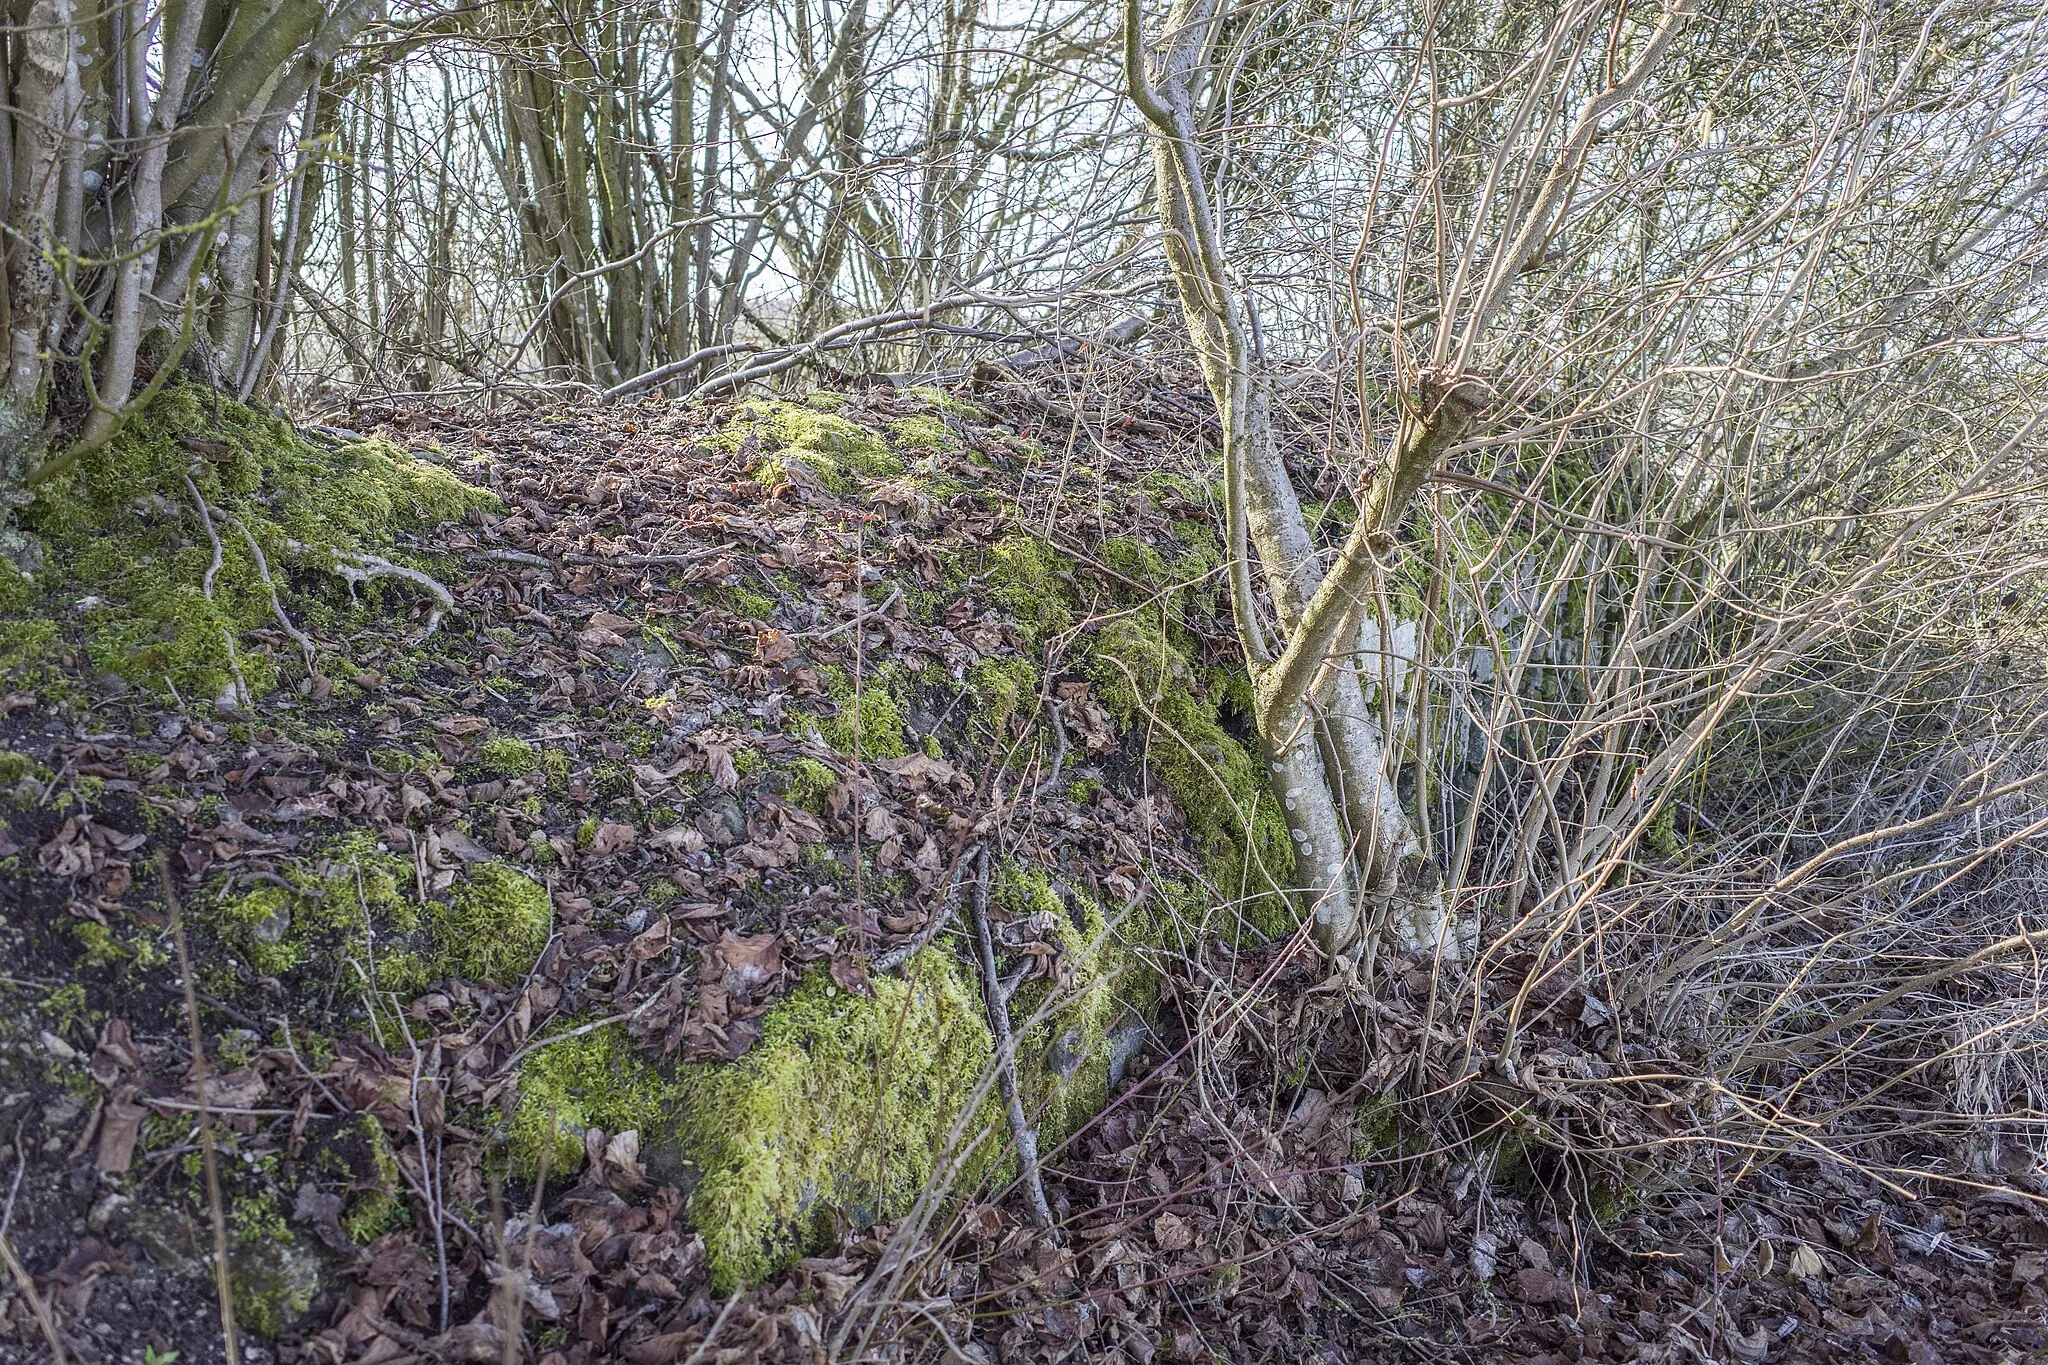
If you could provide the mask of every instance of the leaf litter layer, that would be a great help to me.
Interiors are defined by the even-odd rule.
[[[1396,969],[1366,1010],[1318,992],[1283,898],[1285,842],[1241,738],[1242,681],[1219,588],[1215,505],[1183,462],[1206,435],[1171,393],[1092,432],[1087,465],[1059,453],[1078,432],[1035,392],[891,394],[730,408],[561,408],[468,423],[391,414],[377,446],[338,435],[325,451],[237,409],[185,405],[40,509],[52,559],[34,579],[10,579],[5,748],[10,1107],[26,1186],[8,1227],[82,1359],[99,1349],[92,1328],[211,1359],[199,1103],[218,1121],[238,1314],[290,1360],[500,1358],[511,1322],[543,1361],[892,1358],[1365,1359],[1456,1350],[1470,1358],[1765,1359],[1838,1349],[1997,1360],[2039,1320],[2045,1223],[2020,1200],[1926,1197],[1912,1204],[1854,1170],[1778,1161],[1734,1199],[1663,1186],[1640,1166],[1578,1171],[1556,1157],[1560,1124],[1601,1122],[1611,1148],[1654,1150],[1659,1116],[1698,1097],[1637,1078],[1672,1060],[1639,1055],[1600,1116],[1572,1115],[1540,1081],[1476,1087],[1475,1143],[1446,1150],[1393,1094],[1391,1062],[1426,1024],[1427,977]],[[1059,1230],[1032,1228],[1012,1190],[966,918],[977,848],[991,855],[989,908]],[[1553,1069],[1604,1067],[1599,1015],[1554,976],[1533,1020]],[[169,928],[174,904],[190,934],[208,1065],[193,1077]],[[111,568],[80,548],[140,504],[155,564]],[[335,567],[366,555],[446,584],[453,611],[403,574],[356,583]],[[0,1301],[15,1340],[41,1339],[21,1294]]]

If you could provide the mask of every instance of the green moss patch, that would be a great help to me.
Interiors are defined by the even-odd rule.
[[[453,974],[488,981],[503,986],[515,985],[534,965],[546,945],[551,919],[550,901],[546,889],[510,864],[493,860],[473,867],[467,880],[453,889],[446,904],[431,908],[430,925],[437,963]]]
[[[584,1132],[592,1126],[613,1134],[633,1129],[651,1141],[659,1139],[676,1107],[680,1089],[641,1057],[622,1028],[616,1024],[542,1043],[520,1066],[517,1101],[507,1121],[507,1152],[510,1169],[527,1179],[537,1178],[545,1152],[550,1182],[573,1175],[585,1162]]]
[[[521,776],[533,771],[540,763],[539,754],[530,743],[517,737],[499,735],[485,739],[478,748],[476,761],[480,769],[489,774],[506,778]]]
[[[754,400],[742,406],[738,418],[714,441],[736,450],[750,433],[758,440],[765,457],[754,475],[765,487],[777,487],[806,475],[843,496],[858,488],[856,476],[887,479],[903,473],[904,463],[878,434],[843,416],[806,404]]]
[[[1190,835],[1220,890],[1237,901],[1244,919],[1259,933],[1274,937],[1291,931],[1299,920],[1296,905],[1280,889],[1293,885],[1293,848],[1283,815],[1272,795],[1257,754],[1233,737],[1221,723],[1222,688],[1198,690],[1199,668],[1153,613],[1121,617],[1101,629],[1091,667],[1103,701],[1122,728],[1145,736],[1147,762],[1188,818]]]
[[[990,594],[1016,621],[1032,642],[1069,628],[1075,619],[1068,603],[1073,594],[1067,578],[1072,563],[1037,537],[1019,535],[1004,539],[986,549],[983,573]]]
[[[722,1293],[755,1280],[801,1254],[832,1208],[851,1210],[864,1221],[887,1218],[905,1210],[938,1170],[956,1122],[993,1054],[976,986],[942,951],[927,949],[914,960],[905,979],[878,978],[873,999],[839,992],[824,973],[815,973],[766,1017],[762,1040],[736,1064],[703,1063],[682,1067],[680,1133],[685,1153],[704,1173],[689,1202],[692,1219],[704,1237],[715,1283]]]
[[[167,388],[108,445],[41,487],[19,515],[20,526],[43,542],[52,568],[37,581],[46,619],[0,628],[0,662],[11,675],[33,668],[63,646],[51,619],[75,618],[86,653],[96,667],[134,683],[210,699],[235,684],[257,695],[277,685],[277,666],[263,654],[237,647],[248,631],[274,625],[271,598],[248,542],[260,545],[274,582],[305,625],[357,609],[345,583],[329,571],[337,555],[368,551],[403,561],[393,544],[399,532],[430,527],[497,503],[495,497],[384,441],[366,439],[329,450],[305,441],[288,423],[192,385]],[[364,586],[361,605],[374,608],[385,590],[404,597],[417,590],[385,580]],[[204,521],[192,494],[195,489],[209,509]],[[218,540],[219,566],[206,587]]]
[[[857,753],[862,759],[893,759],[905,756],[909,750],[898,690],[903,682],[894,671],[885,668],[862,680],[860,687],[843,671],[833,667],[825,671],[826,695],[838,707],[836,715],[819,720],[820,735],[835,749],[850,756]]]
[[[889,424],[890,434],[900,448],[932,452],[937,452],[959,445],[949,426],[941,417],[922,414],[893,420]]]
[[[410,863],[378,848],[369,834],[359,831],[330,842],[314,857],[286,865],[279,880],[229,892],[215,903],[210,920],[218,937],[260,976],[280,976],[341,948],[371,976],[371,955],[362,951],[365,934],[377,927],[403,937],[419,926],[419,908],[406,894],[412,871]],[[378,985],[390,990],[379,960]]]

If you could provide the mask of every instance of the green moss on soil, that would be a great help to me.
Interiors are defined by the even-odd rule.
[[[477,753],[477,764],[485,773],[506,778],[521,776],[533,771],[540,762],[538,753],[529,742],[514,736],[495,735],[480,743]]]
[[[857,753],[864,759],[891,759],[903,757],[909,752],[901,705],[897,693],[902,679],[891,669],[883,668],[865,678],[857,689],[851,676],[836,667],[824,671],[827,697],[838,707],[837,714],[818,721],[820,734],[835,750],[851,756]]]
[[[277,684],[277,668],[264,654],[238,648],[232,660],[228,640],[273,624],[272,606],[242,527],[261,545],[274,579],[302,624],[323,624],[357,609],[341,580],[327,570],[337,552],[367,551],[402,560],[393,540],[400,531],[426,528],[497,503],[495,496],[463,484],[447,471],[380,440],[353,442],[335,450],[314,446],[281,420],[187,384],[169,386],[108,445],[41,487],[18,515],[19,524],[42,543],[50,566],[35,585],[40,619],[0,622],[0,665],[10,677],[33,679],[48,660],[70,647],[57,621],[70,621],[94,667],[138,684],[198,699],[218,696],[238,680],[254,695]],[[186,474],[207,503],[220,547],[220,565],[209,597],[203,585],[214,552],[185,481]],[[416,589],[375,582],[361,590],[362,606],[374,610],[387,590],[402,600]],[[18,582],[0,591],[0,610],[27,614]]]
[[[485,980],[501,986],[514,985],[532,968],[546,944],[552,916],[547,889],[508,863],[493,861],[478,864],[450,894],[446,904],[433,906],[428,915],[437,964],[447,974]]]

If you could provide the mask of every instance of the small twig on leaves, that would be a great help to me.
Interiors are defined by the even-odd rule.
[[[1056,789],[1068,751],[1068,740],[1065,731],[1062,704],[1056,700],[1049,700],[1048,704],[1053,720],[1057,746],[1048,777],[1035,788],[1035,795],[1043,799]]]
[[[1042,1183],[1036,1137],[1024,1111],[1016,1072],[1015,1049],[1006,993],[998,975],[993,939],[988,919],[991,873],[989,856],[985,848],[981,850],[972,907],[978,945],[985,1002],[997,1044],[996,1063],[1031,1220],[1040,1230],[1050,1230],[1054,1222]]]
[[[928,924],[909,940],[874,959],[873,970],[880,972],[892,971],[905,964],[943,931],[957,913],[961,900],[964,872],[968,864],[976,859],[981,850],[979,844],[962,853],[954,865],[947,892],[939,910]]]
[[[30,1309],[51,1350],[55,1365],[66,1365],[67,1360],[57,1328],[46,1303],[4,1235],[0,1235],[0,1260],[21,1287]]]
[[[882,617],[902,599],[902,591],[896,588],[880,605],[860,611],[851,619],[829,629],[799,635],[794,638],[812,641],[828,639],[855,628],[874,618]]]
[[[704,1339],[681,1364],[683,1365],[696,1365],[721,1330],[730,1315],[745,1295],[744,1289],[734,1292],[728,1299],[713,1322]]]
[[[170,913],[170,929],[179,962],[192,1061],[192,1075],[198,1103],[201,1155],[214,1243],[215,1280],[223,1335],[224,1354],[228,1365],[239,1365],[240,1356],[230,1283],[229,1244],[212,1125],[206,1097],[207,1064],[190,959],[183,923],[181,901],[176,892],[167,857],[159,855],[158,870],[165,903]]]

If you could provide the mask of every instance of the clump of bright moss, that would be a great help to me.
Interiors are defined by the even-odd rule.
[[[286,865],[279,882],[265,882],[218,900],[211,919],[217,933],[252,969],[264,976],[279,976],[344,943],[356,945],[370,928],[364,917],[403,937],[418,928],[420,910],[405,893],[411,866],[402,859],[379,849],[368,832],[356,831],[329,842],[316,857]]]
[[[1030,713],[1039,688],[1039,671],[1026,655],[1019,653],[980,660],[970,668],[966,675],[982,714],[1000,734],[1014,716]]]
[[[750,430],[757,435],[766,456],[754,475],[764,486],[774,488],[790,480],[793,466],[800,466],[825,487],[846,496],[857,489],[856,475],[871,478],[888,478],[903,473],[903,463],[874,432],[849,419],[808,404],[756,400],[743,406],[737,421],[716,439],[735,449]]]
[[[799,758],[791,764],[783,796],[790,804],[817,814],[823,814],[826,793],[838,782],[838,775],[827,765],[815,759]]]
[[[506,778],[521,776],[533,771],[539,764],[539,754],[529,742],[515,736],[495,735],[483,741],[477,751],[477,764],[485,773]]]
[[[474,508],[496,506],[495,497],[383,441],[358,441],[331,450],[315,446],[279,419],[190,384],[167,387],[105,447],[39,487],[17,520],[47,548],[50,567],[37,587],[52,596],[41,621],[0,631],[0,660],[11,677],[61,648],[61,631],[51,623],[59,599],[76,621],[93,665],[137,684],[211,698],[235,683],[258,695],[276,684],[275,668],[263,655],[235,647],[248,630],[272,625],[272,604],[242,528],[261,545],[275,580],[303,624],[323,624],[356,607],[339,577],[299,594],[287,564],[331,565],[336,555],[363,550],[403,559],[394,547],[396,533],[460,518]],[[209,597],[204,584],[215,552],[185,479],[188,474],[207,507],[221,560]],[[376,611],[386,590],[402,601],[411,588],[373,584],[363,590],[363,607]]]
[[[1196,663],[1176,644],[1156,613],[1133,613],[1110,622],[1100,631],[1091,668],[1102,700],[1123,729],[1145,736],[1146,760],[1187,817],[1191,837],[1220,888],[1241,901],[1244,918],[1263,935],[1291,932],[1298,912],[1281,889],[1293,885],[1293,849],[1283,815],[1272,796],[1257,755],[1223,728],[1216,688],[1198,696]]]
[[[1036,537],[1020,535],[1006,538],[987,548],[983,572],[990,595],[1012,616],[1032,641],[1068,629],[1075,619],[1067,602],[1073,593],[1063,575],[1068,562],[1054,549]]]
[[[517,1101],[506,1124],[506,1156],[512,1171],[528,1179],[537,1178],[545,1151],[550,1181],[574,1174],[585,1161],[584,1132],[594,1126],[612,1134],[635,1129],[650,1143],[659,1140],[676,1105],[679,1089],[639,1056],[625,1030],[615,1024],[555,1041],[545,1041],[520,1065]]]
[[[989,409],[968,401],[961,399],[941,388],[927,385],[914,387],[908,392],[941,412],[975,422],[986,422],[992,420],[992,414]]]
[[[897,677],[882,669],[856,687],[851,677],[835,667],[825,671],[826,695],[838,707],[836,715],[819,720],[820,735],[839,752],[868,758],[891,759],[904,757],[909,751],[900,703],[894,693]]]
[[[503,986],[514,984],[531,969],[546,945],[551,919],[550,901],[546,889],[512,865],[496,860],[479,864],[451,892],[446,904],[433,907],[430,922],[437,963],[450,974],[488,981]]]
[[[830,1208],[848,1209],[865,1222],[899,1215],[935,1175],[955,1128],[993,1054],[976,987],[943,951],[928,949],[913,960],[905,979],[877,978],[875,998],[840,993],[823,973],[814,973],[765,1017],[763,1038],[739,1062],[691,1064],[680,1069],[680,1135],[685,1153],[705,1174],[690,1197],[691,1218],[704,1237],[714,1283],[722,1293],[754,1281],[802,1253]],[[994,1108],[986,1106],[967,1130],[990,1121]]]
[[[891,435],[900,448],[937,452],[958,444],[944,418],[921,414],[892,420],[888,425]]]

